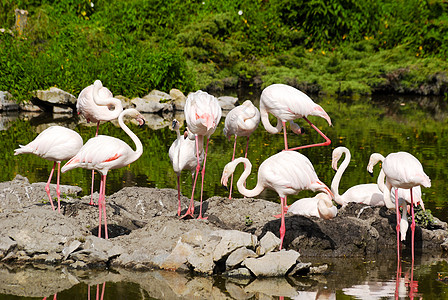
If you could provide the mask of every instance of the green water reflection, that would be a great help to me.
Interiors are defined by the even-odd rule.
[[[333,142],[329,147],[318,147],[301,150],[312,162],[320,179],[329,186],[335,173],[331,168],[331,152],[336,147],[342,145],[350,149],[352,156],[352,160],[343,177],[340,186],[340,194],[353,185],[375,181],[365,170],[371,153],[379,152],[386,156],[389,152],[404,151],[410,152],[421,161],[426,172],[432,180],[432,188],[423,189],[425,206],[431,210],[433,214],[443,220],[448,222],[447,202],[444,195],[448,187],[446,181],[448,174],[446,163],[448,153],[447,140],[446,104],[443,99],[431,98],[392,98],[363,99],[347,102],[330,98],[315,99],[329,114],[334,124],[330,128],[325,120],[315,117],[309,117]],[[20,144],[26,144],[47,126],[57,124],[67,126],[79,132],[85,141],[94,135],[95,127],[82,125],[77,117],[20,115],[2,114],[0,125],[4,127],[0,134],[2,170],[0,177],[1,182],[11,180],[18,174],[25,176],[32,182],[47,181],[52,164],[33,155],[14,156],[13,151]],[[126,186],[138,186],[164,188],[176,188],[176,176],[172,170],[168,156],[168,150],[177,135],[167,127],[156,130],[150,128],[151,124],[141,129],[130,123],[131,128],[143,142],[144,152],[139,160],[128,167],[109,172],[106,190],[108,196]],[[214,195],[225,196],[229,193],[220,186],[220,179],[223,167],[232,157],[232,142],[227,140],[222,132],[224,124],[224,116],[210,142],[206,170],[204,189],[204,200]],[[254,170],[268,157],[283,149],[283,134],[272,135],[266,132],[261,124],[250,139],[248,158],[252,161]],[[91,181],[90,170],[76,169],[62,175],[60,183],[81,186],[84,195],[89,193]],[[289,131],[288,136],[291,145],[320,142],[322,138],[303,121],[298,120],[299,124],[309,130],[306,135],[298,136]],[[132,142],[121,129],[109,122],[101,125],[99,133],[118,137],[131,144]],[[191,194],[191,175],[186,171],[182,177],[182,191],[188,198]],[[266,190],[258,197],[278,202],[276,193]],[[249,188],[255,187],[257,174],[253,171],[247,182]],[[237,156],[243,155],[245,139],[239,138]],[[288,197],[289,202],[312,194],[305,191],[294,197]],[[242,166],[238,167],[236,174],[242,173]],[[241,196],[235,191],[234,197]],[[96,182],[98,190],[99,179]],[[170,123],[167,119],[165,125]]]

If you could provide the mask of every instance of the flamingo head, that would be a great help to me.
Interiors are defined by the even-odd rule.
[[[179,120],[178,122],[175,118],[172,122],[172,129],[175,130],[179,129],[180,127],[180,125]]]

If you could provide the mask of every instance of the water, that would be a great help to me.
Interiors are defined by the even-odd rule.
[[[404,151],[410,152],[422,162],[425,171],[432,179],[432,188],[422,189],[425,207],[444,222],[448,220],[447,202],[444,197],[448,187],[446,182],[447,140],[446,104],[441,98],[380,98],[345,101],[328,98],[313,98],[322,105],[332,119],[334,125],[330,128],[325,120],[315,117],[308,118],[332,140],[331,146],[305,149],[300,151],[311,160],[320,179],[329,186],[335,173],[331,168],[331,151],[338,146],[345,146],[351,151],[352,159],[341,181],[339,193],[356,184],[375,182],[365,170],[371,153],[376,152],[386,155],[391,152]],[[437,295],[446,295],[446,285],[437,277],[448,275],[447,265],[444,259],[439,257],[419,257],[413,269],[405,259],[401,264],[402,272],[397,272],[396,256],[365,261],[343,259],[330,261],[328,274],[312,277],[266,281],[262,284],[255,282],[243,283],[221,278],[199,278],[167,273],[155,272],[139,275],[136,280],[122,275],[126,271],[73,275],[75,284],[51,292],[51,283],[46,293],[27,296],[51,299],[56,292],[58,299],[86,298],[89,284],[91,298],[96,297],[96,285],[106,282],[104,299],[129,299],[166,298],[168,291],[153,292],[158,289],[152,286],[156,279],[169,277],[177,283],[163,283],[169,286],[185,286],[181,292],[169,291],[176,298],[190,298],[197,292],[198,298],[216,293],[216,299],[224,297],[246,299],[232,294],[244,292],[247,298],[258,299],[263,295],[291,298],[298,297],[297,293],[285,294],[276,291],[279,287],[301,293],[299,298],[306,297],[316,298],[316,293],[323,297],[350,299],[359,298],[359,289],[373,291],[368,299],[395,297],[395,291],[399,291],[399,298],[416,297],[433,298]],[[2,114],[0,120],[0,138],[2,169],[0,181],[12,180],[18,173],[29,178],[30,182],[47,181],[52,163],[31,155],[14,156],[13,151],[20,144],[26,144],[45,128],[55,124],[69,127],[79,132],[85,141],[95,134],[95,126],[83,124],[77,117],[64,115],[22,114]],[[128,167],[109,172],[106,190],[107,196],[126,186],[138,186],[164,188],[176,188],[176,176],[172,170],[167,151],[177,135],[168,128],[173,117],[183,121],[182,112],[174,116],[145,115],[149,125],[141,129],[131,123],[131,128],[143,142],[144,152],[140,159]],[[224,118],[210,141],[206,170],[204,199],[216,195],[225,196],[229,194],[219,183],[223,167],[231,159],[233,142],[226,139],[222,133]],[[250,141],[248,158],[253,162],[253,171],[247,182],[247,187],[252,188],[256,183],[256,169],[263,160],[283,149],[283,134],[271,135],[260,125]],[[61,183],[83,187],[83,195],[90,194],[91,174],[89,170],[78,169],[62,174]],[[324,140],[304,122],[299,120],[300,125],[308,130],[307,135],[297,136],[288,131],[290,146],[320,142]],[[130,139],[113,123],[105,123],[100,126],[100,133],[118,137],[131,144]],[[16,292],[27,288],[12,285],[11,291],[6,288],[0,289],[0,299],[18,299],[11,295],[27,295]],[[191,175],[186,171],[182,177],[182,191],[184,195],[191,196]],[[278,202],[278,196],[271,191],[265,191],[258,197]],[[62,272],[69,279],[72,271],[49,269],[48,278]],[[313,195],[307,191],[288,198],[289,205],[297,199]],[[245,139],[239,138],[237,156],[244,155]],[[252,96],[255,101],[259,95],[239,95],[242,100]],[[410,270],[413,270],[413,280],[419,285],[410,284]],[[21,271],[13,270],[13,274],[22,279]],[[98,191],[99,179],[97,175],[96,186]],[[239,197],[238,191],[234,191],[234,197]],[[243,171],[237,169],[236,177]]]

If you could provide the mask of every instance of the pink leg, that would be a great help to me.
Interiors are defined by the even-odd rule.
[[[93,201],[94,185],[94,178],[95,170],[92,170],[92,175],[91,192],[91,198],[89,204],[90,205],[95,205]],[[98,136],[100,121],[98,121],[97,124],[96,130],[95,137]]]
[[[100,300],[103,300],[104,298],[105,288],[106,282],[104,282],[103,285],[102,289],[101,296]]]
[[[88,294],[87,292],[88,296],[88,300],[90,300],[90,285],[88,285]]]
[[[58,162],[57,179],[57,185],[56,189],[58,204],[58,211],[60,214],[60,187],[59,189],[60,183],[60,162]]]
[[[232,161],[234,161],[236,148],[237,135],[235,135],[234,145],[233,150]],[[229,195],[229,199],[231,199],[232,190],[233,184],[233,174],[232,172],[231,178],[231,182]]]
[[[50,193],[50,184],[53,174],[56,164],[56,162],[54,162],[52,170],[51,170],[49,178],[45,187],[45,190],[47,194],[51,204],[52,210],[56,210],[55,209]]]
[[[413,197],[412,188],[410,189],[411,201],[411,213],[412,217],[411,230],[412,235],[411,240],[411,244],[412,250],[411,248],[412,254],[412,264],[414,261],[414,243],[415,225],[414,210],[414,206]]]
[[[103,180],[101,178],[100,185],[100,190],[98,202],[99,214],[99,222],[98,233],[98,237],[101,238],[101,232],[102,214],[102,198],[101,200],[102,195],[101,191],[102,191],[103,184]]]
[[[395,189],[395,195],[396,213],[396,219],[397,223],[396,227],[397,235],[397,257],[399,263],[400,261],[400,221],[401,217],[400,216],[399,206],[398,195],[398,189]]]
[[[285,204],[283,207],[282,205],[283,213],[286,214],[289,208],[289,206],[287,204],[287,196],[283,197],[285,198]],[[276,214],[278,215],[274,215],[273,217],[278,218],[280,218],[282,214]]]
[[[281,251],[283,244],[283,242],[286,230],[285,225],[285,212],[284,208],[286,200],[284,197],[281,197],[281,219],[280,234],[280,238],[281,242],[279,250],[280,249]]]
[[[177,182],[178,194],[178,208],[177,215],[180,216],[181,210],[181,206],[180,191],[180,177],[178,174],[177,178]]]
[[[99,300],[99,286],[101,285],[97,284],[96,299],[97,300]]]
[[[106,175],[102,175],[103,184],[102,195],[102,206],[104,218],[105,232],[105,239],[108,239],[107,219],[106,208],[105,193],[106,179]]]
[[[209,138],[207,138],[206,148],[206,152],[205,153],[203,165],[201,173],[202,177],[201,186],[201,191],[200,206],[200,210],[199,214],[198,219],[206,219],[209,217],[202,217],[202,211],[203,193],[203,186],[204,182],[205,170],[207,155],[208,150]]]
[[[294,150],[292,149],[288,149],[287,135],[286,130],[286,122],[282,121],[283,126],[284,138],[285,150]]]
[[[193,183],[193,185],[192,194],[189,206],[186,213],[181,217],[180,216],[181,219],[186,217],[187,216],[191,216],[193,219],[194,215],[194,193],[198,175],[199,173],[200,168],[199,149],[199,144],[198,137],[199,136],[195,135],[196,145],[197,164],[196,168],[195,177]]]
[[[313,128],[325,139],[325,142],[323,143],[313,144],[309,145],[301,146],[294,148],[288,149],[291,150],[295,150],[307,148],[319,146],[326,146],[331,144],[331,140],[326,136],[313,124],[305,117],[303,117],[312,127]],[[287,148],[284,150],[288,150]]]

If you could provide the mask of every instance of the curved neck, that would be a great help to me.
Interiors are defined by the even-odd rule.
[[[351,159],[351,153],[345,150],[342,152],[345,153],[345,157],[339,168],[338,167],[334,177],[331,184],[331,190],[334,195],[334,200],[340,205],[344,205],[344,204],[338,191],[341,178],[344,172],[348,166]],[[334,166],[337,166],[338,159],[334,163],[333,161]]]
[[[143,146],[140,140],[127,126],[124,122],[123,120],[124,116],[128,114],[129,111],[127,109],[120,114],[118,118],[118,122],[121,128],[125,131],[135,144],[136,148],[135,152],[134,152],[137,157],[140,157],[143,152]]]
[[[123,110],[123,106],[121,101],[118,99],[111,97],[106,97],[104,98],[100,96],[99,92],[101,88],[103,88],[102,84],[100,83],[96,83],[94,84],[93,93],[93,100],[96,105],[101,106],[114,107],[112,108],[114,109],[109,111],[110,115],[110,118],[114,119],[119,117]]]
[[[317,204],[318,211],[320,216],[324,219],[330,219],[335,217],[337,213],[337,209],[336,208],[333,204],[331,200],[331,199],[328,198],[327,194],[325,194],[321,197],[319,197],[319,200]]]
[[[276,127],[273,127],[270,122],[269,119],[269,115],[262,102],[260,105],[260,115],[263,125],[268,132],[272,134],[275,134],[280,132],[282,128],[282,124],[278,118],[277,119],[277,123]]]
[[[243,195],[247,197],[254,197],[260,194],[264,189],[264,187],[260,185],[260,180],[258,179],[256,187],[254,189],[250,190],[245,187],[244,184],[246,180],[250,174],[251,173],[252,165],[248,159],[243,157],[241,157],[236,159],[230,163],[232,168],[230,174],[233,174],[236,167],[239,163],[244,163],[245,167],[244,171],[241,175],[237,182],[237,187],[239,192]]]
[[[389,209],[393,209],[395,208],[395,204],[392,201],[391,196],[391,192],[392,186],[386,179],[385,190],[384,188],[383,195],[385,206]]]

